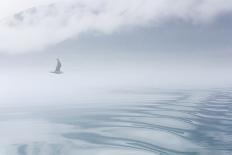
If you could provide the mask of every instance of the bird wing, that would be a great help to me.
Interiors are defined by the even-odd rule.
[[[60,61],[58,59],[57,62],[56,71],[59,72],[61,67],[62,66]]]

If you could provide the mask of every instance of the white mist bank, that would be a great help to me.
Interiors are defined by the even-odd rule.
[[[218,72],[218,76],[213,72],[208,72],[180,71],[171,70],[167,71],[153,71],[150,69],[138,69],[131,70],[124,69],[118,70],[111,70],[85,71],[81,70],[73,72],[69,70],[64,71],[64,74],[58,75],[47,72],[41,72],[37,73],[33,71],[29,73],[21,72],[2,73],[0,80],[0,98],[1,102],[0,106],[15,106],[28,105],[32,106],[37,105],[51,105],[92,104],[103,104],[103,103],[120,101],[121,98],[124,101],[128,100],[133,101],[133,98],[136,99],[141,96],[137,94],[130,94],[116,93],[118,92],[128,90],[137,92],[142,94],[148,90],[159,90],[184,89],[188,90],[195,89],[204,89],[226,87],[232,86],[231,75],[227,76],[221,76],[225,71]]]

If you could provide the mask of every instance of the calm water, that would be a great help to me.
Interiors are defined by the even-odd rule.
[[[218,90],[212,90],[208,91],[174,91],[146,92],[142,93],[134,92],[114,92],[114,95],[120,94],[124,94],[124,98],[119,99],[117,102],[101,105],[95,102],[95,106],[87,106],[89,107],[75,105],[65,106],[54,106],[10,108],[5,108],[1,110],[0,119],[0,155],[115,155],[199,155],[232,155],[232,91]]]

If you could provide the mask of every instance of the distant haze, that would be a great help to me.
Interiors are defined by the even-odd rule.
[[[55,104],[59,103],[66,104],[93,102],[106,103],[123,98],[126,99],[132,96],[122,93],[117,95],[117,92],[136,92],[136,94],[131,93],[133,97],[163,89],[189,89],[228,88],[232,86],[232,41],[231,37],[232,31],[232,0],[226,0],[58,0],[11,0],[0,2],[0,94],[1,106],[10,105],[20,105],[27,104],[32,105]],[[50,74],[56,67],[56,57],[61,60],[63,74],[59,75]]]

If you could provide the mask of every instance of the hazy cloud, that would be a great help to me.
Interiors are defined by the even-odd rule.
[[[181,19],[187,22],[196,23],[208,23],[212,21],[219,15],[232,11],[232,0],[62,0],[58,2],[51,0],[46,1],[42,0],[37,0],[31,1],[23,0],[19,7],[7,12],[7,10],[0,12],[6,15],[15,11],[19,11],[28,7],[35,6],[20,12],[15,12],[15,14],[9,17],[3,18],[0,23],[0,52],[20,53],[21,52],[33,51],[46,48],[47,46],[52,45],[86,32],[112,33],[118,31],[124,27],[135,26],[148,26],[161,23],[173,18]],[[12,4],[17,2],[12,0],[11,0]]]

